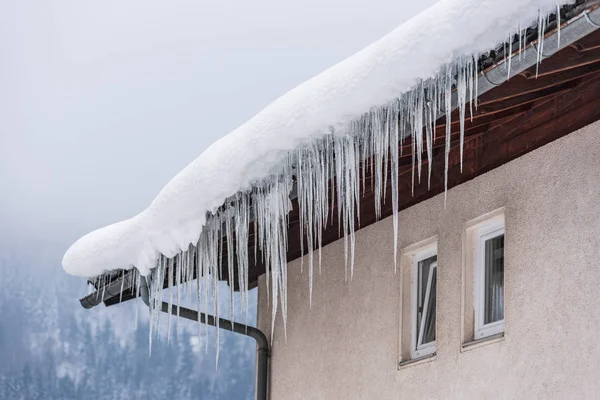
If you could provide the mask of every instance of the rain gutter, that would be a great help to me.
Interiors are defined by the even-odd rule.
[[[203,313],[187,308],[178,305],[162,302],[160,311],[190,320],[194,321],[250,337],[256,341],[257,347],[256,377],[255,386],[255,395],[257,400],[267,400],[268,392],[268,375],[269,343],[265,334],[257,328],[238,323],[211,315]],[[150,309],[149,289],[146,277],[141,276],[140,294],[143,301]]]

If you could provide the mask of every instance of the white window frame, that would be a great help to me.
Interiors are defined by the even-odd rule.
[[[475,313],[474,320],[474,340],[478,340],[504,332],[504,319],[486,324],[484,323],[485,305],[485,242],[494,238],[505,234],[504,218],[495,218],[492,220],[483,224],[477,229],[474,243],[475,247],[474,252],[474,309]]]
[[[437,242],[416,251],[412,254],[411,305],[411,359],[421,358],[432,354],[436,352],[436,341],[424,344],[419,344],[422,340],[423,330],[418,331],[417,322],[418,286],[419,284],[418,279],[419,275],[418,266],[419,262],[437,255]],[[433,270],[437,269],[437,260],[431,265],[426,292],[425,300],[429,299]],[[426,310],[422,317],[421,325],[423,325],[426,318]],[[437,329],[437,320],[436,322],[436,331]],[[419,331],[420,335],[416,336]],[[436,291],[437,289],[437,281],[436,283]],[[437,340],[437,331],[436,338]],[[437,306],[436,311],[437,314]]]

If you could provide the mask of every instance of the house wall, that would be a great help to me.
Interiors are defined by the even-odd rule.
[[[356,261],[353,281],[344,282],[344,242],[338,241],[323,248],[323,271],[315,274],[312,306],[309,310],[307,262],[301,274],[299,259],[289,264],[288,293],[287,343],[280,314],[276,320],[271,361],[270,399],[599,399],[600,393],[600,121],[448,191],[446,210],[442,194],[399,213],[398,250],[437,235],[438,245],[437,356],[424,362],[398,369],[401,273],[393,274],[392,218],[388,218],[358,231],[356,235]],[[506,225],[505,260],[505,338],[467,350],[462,350],[461,319],[463,284],[463,263],[462,244],[465,222],[505,206]],[[259,287],[259,328],[270,333],[270,308],[266,295],[263,275]]]

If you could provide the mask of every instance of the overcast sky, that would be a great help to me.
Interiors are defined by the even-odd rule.
[[[216,139],[230,132],[285,92],[374,41],[437,0],[310,0],[294,1],[268,0],[237,1],[169,0],[0,0],[0,232],[16,236],[53,236],[71,242],[88,231],[134,215],[146,207],[168,181]]]

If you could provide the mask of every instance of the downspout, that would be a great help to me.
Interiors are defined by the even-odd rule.
[[[245,325],[221,318],[216,318],[212,315],[201,313],[191,309],[168,303],[162,301],[161,311],[167,313],[187,319],[230,331],[251,337],[257,342],[257,361],[256,384],[256,400],[267,400],[268,388],[268,373],[269,343],[264,333],[255,327]],[[150,308],[149,291],[146,277],[141,277],[140,293],[142,300]]]

